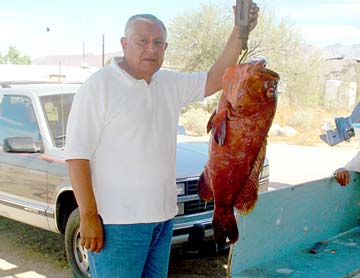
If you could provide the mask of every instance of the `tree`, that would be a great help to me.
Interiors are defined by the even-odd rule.
[[[356,86],[356,103],[359,103],[360,101],[360,61],[355,60],[354,63],[355,61],[355,72],[356,76],[355,77],[355,81],[357,85]]]
[[[252,32],[248,42],[249,48],[247,60],[266,58],[267,66],[280,74],[282,82],[280,88],[283,92],[282,97],[291,106],[303,105],[318,105],[321,100],[323,87],[322,76],[321,64],[323,59],[320,52],[304,45],[301,34],[298,30],[284,20],[278,20],[273,11],[264,10],[261,14],[257,28]],[[168,63],[183,71],[208,71],[225,46],[228,37],[232,29],[234,20],[232,11],[213,4],[202,4],[200,9],[174,18],[169,25],[169,48],[166,58]],[[210,104],[211,108],[215,105]]]
[[[185,71],[207,71],[214,62],[221,52],[227,40],[231,27],[230,18],[229,13],[219,10],[216,6],[209,4],[201,4],[201,9],[175,17],[169,24],[169,47],[166,58],[173,65],[180,70]]]
[[[3,64],[31,64],[31,61],[30,56],[26,55],[22,56],[19,50],[16,49],[16,47],[12,46],[10,47],[9,48],[7,54],[3,57],[2,58],[0,54],[0,63]]]
[[[232,27],[232,14],[224,9],[220,9],[215,5],[202,3],[200,9],[185,13],[176,17],[170,22],[168,36],[169,46],[166,56],[166,61],[180,71],[208,71],[222,51],[226,43]],[[207,99],[207,106],[202,108],[212,112],[218,101],[218,94]],[[194,104],[187,107],[185,111],[195,108],[196,109],[200,108],[200,104]]]

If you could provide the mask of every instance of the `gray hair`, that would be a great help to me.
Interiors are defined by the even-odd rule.
[[[131,16],[128,20],[125,27],[125,36],[127,39],[132,29],[132,25],[137,21],[141,20],[148,21],[158,24],[163,29],[164,33],[165,39],[167,38],[167,30],[163,22],[153,15],[151,14],[138,14]]]

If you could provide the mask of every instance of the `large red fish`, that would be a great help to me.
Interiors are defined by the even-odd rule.
[[[266,68],[265,59],[244,64],[239,64],[226,70],[222,80],[223,91],[217,109],[209,120],[207,128],[212,131],[209,146],[209,158],[202,174],[198,182],[198,190],[201,200],[208,201],[214,199],[215,205],[213,222],[215,241],[223,245],[228,237],[231,244],[238,240],[238,231],[234,213],[234,207],[242,214],[248,214],[253,208],[257,200],[258,192],[258,178],[261,171],[266,151],[267,135],[276,111],[277,97],[277,86],[279,79],[278,74]]]

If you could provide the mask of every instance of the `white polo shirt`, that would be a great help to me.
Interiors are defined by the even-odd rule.
[[[89,159],[92,173],[93,187],[99,213],[106,224],[148,223],[168,220],[177,214],[176,165],[176,140],[178,119],[182,108],[191,102],[204,100],[207,73],[179,73],[161,70],[154,74],[149,85],[143,80],[136,80],[119,67],[117,61],[93,74],[81,87],[74,98],[68,122],[65,152],[66,159]]]

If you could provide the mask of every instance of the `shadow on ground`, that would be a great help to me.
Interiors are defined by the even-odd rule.
[[[64,246],[64,239],[63,235],[50,232],[25,224],[2,217],[0,217],[0,277],[20,277],[43,278],[72,278],[72,274],[68,267],[65,255]],[[213,278],[226,277],[226,273],[228,250],[221,250],[217,253],[214,243],[208,243],[203,245],[199,252],[190,254],[183,248],[177,248],[172,250],[171,254],[169,272],[169,278]]]

